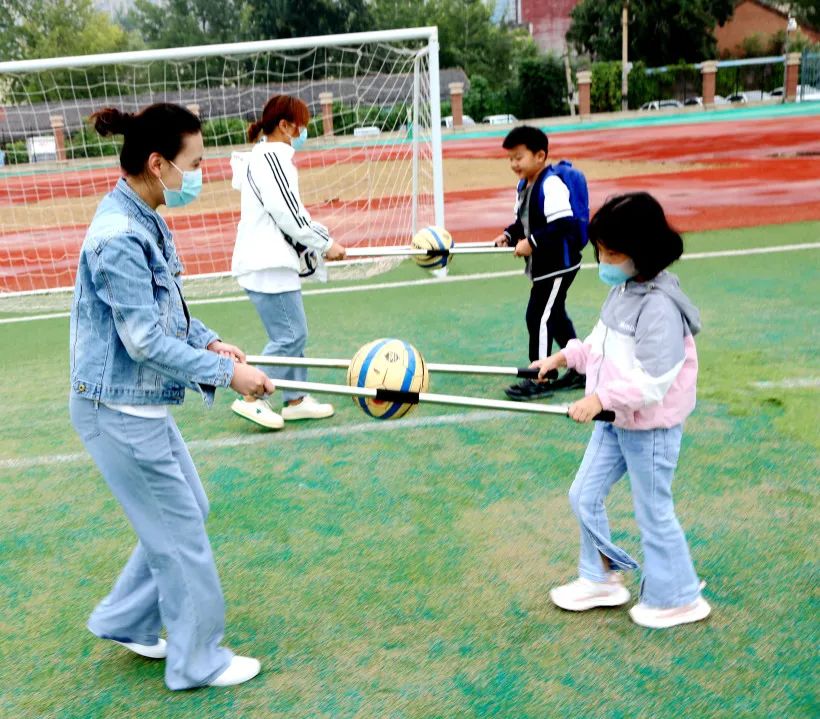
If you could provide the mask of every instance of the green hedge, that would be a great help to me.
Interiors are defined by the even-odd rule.
[[[405,127],[408,121],[408,111],[412,112],[412,106],[404,104],[398,104],[392,107],[384,108],[377,106],[351,106],[336,100],[333,104],[333,123],[335,135],[352,135],[356,127],[374,126],[385,132],[398,131]],[[308,137],[314,137],[323,136],[323,122],[321,113],[312,117],[308,126]]]
[[[247,135],[248,123],[239,118],[219,118],[205,121],[202,125],[202,131],[204,143],[206,147],[233,145],[240,145],[248,142]]]
[[[632,64],[628,78],[628,108],[637,109],[648,101],[675,98],[684,98],[701,95],[702,84],[700,71],[693,66],[684,63],[672,66],[663,71],[648,73],[645,64],[639,61]],[[609,112],[621,110],[621,62],[598,62],[592,64],[591,108],[592,112]]]
[[[5,153],[5,161],[6,165],[29,163],[29,158],[25,141],[17,141],[9,143],[2,148]]]
[[[77,159],[93,157],[114,156],[119,155],[122,145],[122,138],[118,136],[114,137],[101,137],[92,126],[83,126],[83,128],[69,137],[66,143],[66,155],[68,159]]]

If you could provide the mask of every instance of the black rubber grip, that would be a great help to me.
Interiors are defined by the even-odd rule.
[[[521,378],[538,379],[539,370],[534,368],[518,368],[516,371],[516,375]],[[558,370],[552,370],[547,373],[545,379],[554,380],[558,378]]]
[[[376,390],[376,399],[379,400],[391,402],[397,402],[405,404],[419,404],[419,393],[411,392],[405,392],[398,390],[392,390],[380,388]]]
[[[614,411],[604,410],[592,418],[594,421],[613,422],[615,419],[615,415]]]
[[[448,249],[431,249],[427,250],[427,257],[434,257],[449,256],[450,252]]]

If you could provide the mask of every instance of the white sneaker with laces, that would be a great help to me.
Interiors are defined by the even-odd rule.
[[[623,584],[622,576],[615,572],[610,572],[606,581],[602,582],[595,582],[581,577],[568,584],[550,590],[550,597],[554,604],[563,609],[570,611],[583,611],[598,607],[611,607],[620,606],[628,602],[630,598],[630,593]]]
[[[267,401],[260,399],[250,402],[238,397],[231,405],[232,411],[242,417],[258,424],[266,428],[275,430],[280,429],[284,426],[284,421],[282,417],[271,408]]]
[[[695,601],[687,605],[667,609],[650,607],[643,603],[638,603],[629,610],[629,614],[632,621],[641,626],[658,629],[668,628],[682,624],[700,621],[706,618],[711,613],[711,607],[700,594]]]
[[[285,405],[281,410],[282,417],[285,421],[289,421],[305,419],[318,419],[330,417],[334,414],[334,406],[328,403],[321,403],[309,395],[305,395],[298,404]]]
[[[222,687],[237,685],[245,682],[253,678],[259,674],[261,667],[259,660],[253,658],[240,656],[234,656],[229,666],[207,686]]]
[[[165,639],[159,638],[157,643],[153,645],[144,645],[133,642],[126,642],[111,640],[118,644],[141,656],[152,659],[164,659],[167,655],[167,644]]]

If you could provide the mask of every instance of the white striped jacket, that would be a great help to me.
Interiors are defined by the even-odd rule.
[[[263,141],[256,144],[249,153],[233,153],[231,160],[233,175],[232,186],[241,191],[241,214],[232,261],[232,275],[237,276],[261,270],[282,269],[300,272],[300,256],[294,245],[302,245],[322,255],[328,250],[333,241],[325,227],[314,221],[300,200],[297,171],[293,161],[294,150],[288,143]]]

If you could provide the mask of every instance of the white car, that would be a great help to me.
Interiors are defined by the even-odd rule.
[[[820,100],[820,90],[806,84],[805,88],[801,85],[797,85],[797,89],[796,102]],[[784,87],[780,86],[769,93],[769,97],[776,99],[782,99],[784,95]]]
[[[703,106],[703,100],[701,96],[693,96],[688,98],[684,102],[684,106]],[[723,97],[719,95],[714,95],[714,105],[722,104],[726,104],[727,100]]]
[[[665,100],[656,100],[645,103],[641,106],[640,110],[657,110],[683,107],[683,103],[674,99],[667,99]]]
[[[511,124],[517,122],[517,118],[511,114],[497,114],[486,116],[480,121],[484,124],[498,125],[503,124]]]
[[[453,128],[453,116],[447,116],[442,118],[441,123],[442,127],[447,128]],[[462,115],[462,126],[473,126],[477,123],[468,115]]]

